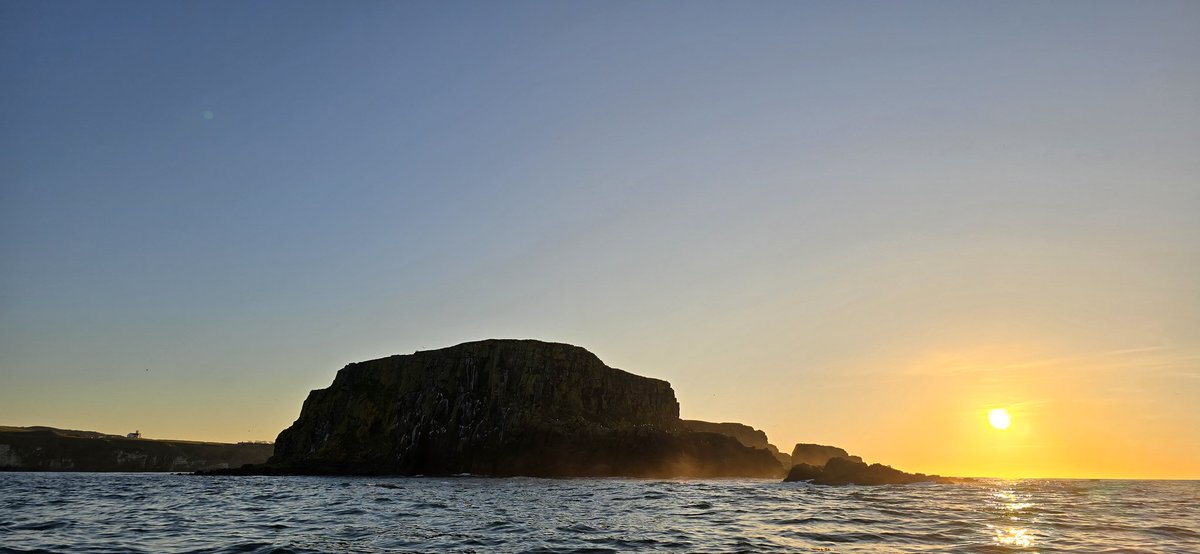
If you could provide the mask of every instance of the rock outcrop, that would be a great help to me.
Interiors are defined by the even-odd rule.
[[[786,482],[805,481],[822,485],[867,485],[908,484],[924,482],[951,483],[955,480],[934,475],[912,474],[903,472],[882,464],[869,464],[844,457],[835,457],[830,459],[822,467],[803,463],[793,466],[784,480]]]
[[[795,445],[791,457],[791,461],[793,465],[805,464],[818,467],[824,466],[830,460],[834,458],[845,458],[853,461],[862,462],[860,457],[851,455],[843,449],[838,447],[814,444],[801,443]]]
[[[246,464],[264,463],[272,454],[273,446],[269,444],[232,444],[142,439],[134,439],[88,431],[63,430],[46,427],[0,427],[0,470],[17,471],[148,472],[188,472],[240,467]]]
[[[778,448],[770,443],[765,432],[743,424],[728,422],[716,423],[698,420],[682,420],[681,423],[684,429],[694,432],[705,432],[721,434],[734,438],[744,445],[752,448],[768,450],[778,460],[783,468],[788,468],[792,466],[790,455],[779,452]]]
[[[611,368],[585,349],[570,345],[527,340],[488,340],[351,364],[340,370],[329,389],[311,391],[296,422],[277,437],[274,455],[265,467],[247,469],[251,472],[378,474],[450,474],[560,476],[777,476],[784,472],[769,451],[750,448],[723,434],[687,431],[678,418],[679,407],[670,383]]]

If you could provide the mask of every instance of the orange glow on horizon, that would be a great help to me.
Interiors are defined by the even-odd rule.
[[[847,379],[862,404],[876,406],[874,413],[889,413],[888,419],[865,422],[842,419],[822,421],[819,412],[842,413],[817,399],[805,428],[821,430],[817,441],[799,432],[800,442],[822,442],[841,446],[871,462],[883,463],[907,471],[966,477],[1027,478],[1090,478],[1195,479],[1199,452],[1187,419],[1164,418],[1169,409],[1161,400],[1172,374],[1143,371],[1147,367],[1171,368],[1176,355],[1163,348],[1137,348],[1067,356],[1050,356],[1033,346],[1013,344],[916,358],[885,375],[846,370]],[[1148,394],[1129,394],[1126,389],[1135,388]]]

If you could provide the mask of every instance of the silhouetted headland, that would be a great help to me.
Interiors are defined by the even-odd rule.
[[[69,471],[92,472],[186,472],[240,467],[246,464],[264,463],[271,455],[273,447],[266,443],[245,443],[233,444],[136,438],[87,431],[65,430],[48,427],[0,427],[0,471]]]
[[[351,364],[340,370],[329,389],[311,391],[296,422],[277,437],[274,455],[267,464],[226,473],[345,474],[551,476],[719,477],[726,476],[780,477],[785,470],[770,450],[750,447],[725,434],[692,431],[679,420],[679,404],[669,383],[608,367],[594,354],[578,346],[529,340],[488,340]]]

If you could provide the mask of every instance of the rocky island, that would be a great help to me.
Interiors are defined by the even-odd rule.
[[[907,473],[882,464],[866,464],[860,456],[851,455],[843,449],[831,446],[801,443],[794,447],[791,459],[795,461],[784,480],[786,482],[802,481],[822,485],[872,485],[905,484],[928,482],[949,483],[957,480],[934,475],[914,474]]]
[[[448,475],[453,474],[550,476],[719,477],[724,476],[781,477],[786,470],[771,449],[749,446],[726,434],[683,424],[679,417],[679,405],[669,383],[608,367],[595,354],[576,346],[532,340],[483,340],[440,349],[349,364],[339,371],[330,387],[310,392],[294,425],[279,434],[269,463],[240,470],[244,473]]]

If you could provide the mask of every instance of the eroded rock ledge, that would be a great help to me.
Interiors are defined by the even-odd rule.
[[[704,432],[721,434],[732,437],[745,446],[769,451],[779,462],[783,468],[790,468],[792,464],[792,456],[779,452],[776,446],[770,443],[765,432],[744,424],[731,422],[716,423],[698,420],[682,420],[681,423],[686,430],[694,432]]]

